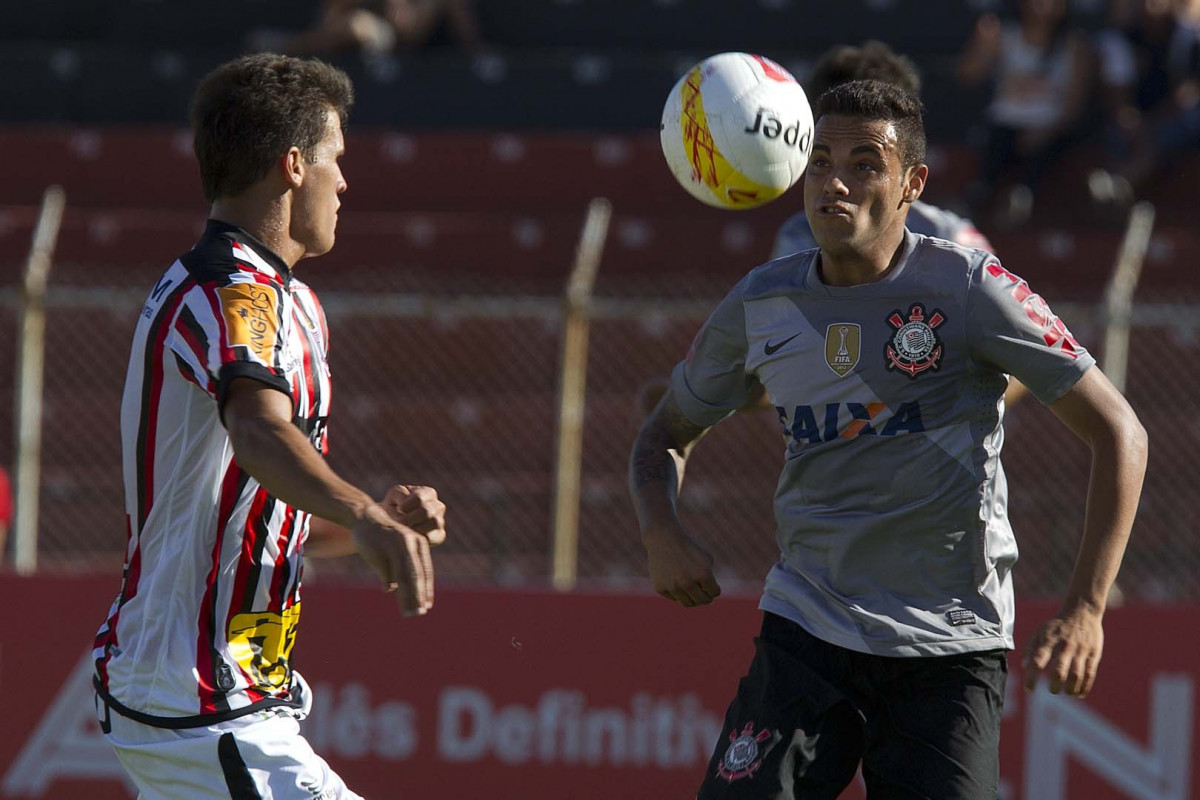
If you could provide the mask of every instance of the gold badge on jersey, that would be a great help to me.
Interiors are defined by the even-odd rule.
[[[854,369],[859,361],[861,349],[861,328],[859,324],[853,323],[836,323],[828,326],[825,341],[825,355],[828,366],[840,377],[844,376]]]
[[[228,640],[230,652],[252,682],[252,688],[268,691],[281,688],[285,685],[289,675],[289,663],[300,615],[300,602],[280,613],[267,611],[235,614],[229,625]]]
[[[245,347],[256,357],[270,367],[276,361],[274,352],[278,329],[278,295],[274,288],[255,283],[237,283],[217,289],[227,329],[229,347]]]

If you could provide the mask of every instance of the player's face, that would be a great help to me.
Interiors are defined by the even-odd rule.
[[[806,216],[818,244],[825,249],[859,249],[867,246],[882,233],[903,222],[907,207],[905,200],[908,172],[901,164],[897,134],[893,122],[826,114],[818,121],[814,134],[814,145],[805,175],[804,197]]]
[[[339,116],[332,109],[327,111],[325,136],[314,148],[312,161],[305,160],[303,182],[294,190],[291,229],[292,237],[305,246],[305,256],[323,255],[333,247],[340,203],[339,195],[348,188],[338,163],[345,150]]]

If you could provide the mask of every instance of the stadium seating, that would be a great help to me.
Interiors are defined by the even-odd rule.
[[[305,274],[318,287],[323,276],[336,274],[341,289],[558,295],[569,268],[587,203],[593,196],[611,197],[616,209],[600,278],[600,292],[613,295],[660,294],[712,296],[721,293],[744,271],[768,256],[776,228],[799,204],[799,193],[748,214],[729,214],[704,207],[682,193],[664,169],[655,136],[563,134],[360,134],[351,135],[345,168],[351,188],[335,251]],[[104,282],[141,288],[195,238],[204,208],[186,133],[170,130],[6,129],[0,130],[0,149],[30,154],[14,162],[11,176],[0,189],[0,240],[9,243],[0,259],[0,275],[13,280],[35,218],[29,208],[49,183],[64,184],[70,205],[59,244],[55,281],[86,284],[95,266],[119,264],[122,270],[105,274]],[[1034,225],[1010,233],[989,231],[1003,260],[1049,298],[1095,299],[1112,265],[1121,231],[1120,221],[1098,215],[1079,197],[1079,171],[1047,200]],[[1145,279],[1146,290],[1184,286],[1192,279],[1186,266],[1200,249],[1200,238],[1189,223],[1190,206],[1163,202]],[[971,153],[961,148],[940,148],[929,193],[934,201],[954,194],[953,184],[970,174]],[[1175,194],[1200,175],[1194,164],[1165,180],[1162,192]]]

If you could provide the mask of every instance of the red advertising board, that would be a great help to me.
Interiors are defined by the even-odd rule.
[[[683,610],[653,595],[439,590],[435,611],[425,619],[402,619],[389,596],[369,588],[315,582],[305,588],[304,618],[294,661],[314,688],[315,704],[305,734],[356,791],[371,799],[491,797],[501,800],[608,800],[613,797],[692,799],[718,733],[724,708],[750,659],[759,619],[754,597],[724,597],[707,608]],[[1200,672],[1200,606],[1113,608],[1106,618],[1107,644],[1099,682],[1086,702],[1022,691],[1019,659],[1013,656],[1002,743],[1003,799],[1200,798],[1194,764],[1200,760],[1195,691]],[[0,797],[111,800],[133,796],[93,719],[86,651],[117,586],[111,579],[2,576],[0,596],[6,619],[0,631],[0,691],[6,706],[0,742]],[[1021,606],[1019,638],[1052,609]],[[853,786],[844,797],[862,798],[861,787]]]

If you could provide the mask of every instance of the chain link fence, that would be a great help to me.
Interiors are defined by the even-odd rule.
[[[351,264],[369,257],[381,220],[338,239],[345,265],[304,274],[322,296],[331,324],[331,364],[335,378],[330,458],[337,471],[378,496],[394,481],[434,485],[448,504],[450,539],[438,552],[439,581],[462,584],[546,585],[552,572],[558,390],[564,303],[553,287],[562,286],[579,217],[538,223],[557,249],[539,256],[536,277],[491,266],[484,257],[443,282],[440,250],[397,270],[351,271]],[[68,212],[48,300],[46,374],[38,564],[118,570],[125,538],[119,439],[119,406],[134,322],[145,295],[165,263],[158,252],[135,246],[157,237],[176,246],[196,233],[196,218],[180,212]],[[578,574],[582,586],[646,587],[645,561],[626,488],[625,463],[641,417],[637,398],[648,382],[664,380],[717,300],[738,275],[699,268],[686,273],[629,268],[633,237],[627,220],[616,217],[611,256],[601,270],[592,306],[581,487]],[[1131,341],[1127,395],[1151,434],[1150,460],[1142,506],[1118,585],[1126,598],[1164,601],[1200,598],[1200,499],[1192,488],[1200,479],[1200,291],[1156,292],[1153,285],[1139,292]],[[736,415],[717,427],[696,447],[681,502],[682,521],[716,556],[718,575],[727,587],[754,590],[777,557],[771,503],[783,453],[778,422],[770,412]],[[1068,583],[1082,527],[1089,465],[1088,450],[1034,400],[1027,399],[1009,410],[1004,460],[1010,483],[1010,510],[1022,555],[1014,576],[1024,598],[1059,596]],[[0,465],[13,465],[13,386],[18,306],[16,260],[0,262]],[[1091,303],[1068,306],[1052,291],[1049,298],[1084,343],[1097,350],[1102,337],[1098,313]],[[477,218],[475,228],[437,227],[441,240],[460,233],[463,254],[492,222]],[[349,559],[313,564],[310,576],[366,573]],[[533,227],[519,225],[510,231],[522,255]],[[656,234],[675,237],[696,225],[679,219]],[[1082,286],[1076,298],[1095,297],[1094,287]],[[397,225],[414,225],[408,215],[396,215]]]
[[[395,480],[435,485],[449,506],[450,540],[438,553],[439,580],[463,584],[541,585],[550,580],[560,307],[556,298],[473,300],[327,294],[335,388],[330,459],[344,476],[377,494]],[[39,563],[116,569],[124,542],[118,411],[130,336],[142,298],[136,292],[58,288],[49,297]],[[1125,598],[1164,601],[1200,598],[1200,499],[1191,489],[1200,479],[1200,402],[1195,384],[1200,363],[1200,305],[1140,306],[1132,338],[1128,395],[1151,434],[1151,455],[1142,507],[1118,584]],[[644,557],[626,490],[625,464],[640,418],[636,397],[647,382],[666,376],[712,305],[697,301],[646,303],[600,300],[591,333],[584,447],[578,572],[583,585],[644,586]],[[776,558],[771,503],[782,455],[777,421],[771,413],[739,414],[714,429],[698,446],[689,468],[681,505],[684,523],[715,555],[720,579],[735,588],[753,589]],[[1087,449],[1034,400],[1026,400],[1010,409],[1004,457],[1011,488],[1010,510],[1022,552],[1015,579],[1022,597],[1050,597],[1062,593],[1069,579],[1083,519],[1089,460]],[[1085,343],[1099,338],[1089,308],[1066,311]],[[16,321],[14,296],[0,306],[0,331],[11,344]],[[331,572],[363,573],[351,560],[316,565],[315,578]],[[11,424],[2,425],[0,456],[11,464]],[[5,423],[12,421],[11,392],[3,392],[0,407]],[[13,345],[5,344],[0,364],[11,376]]]

